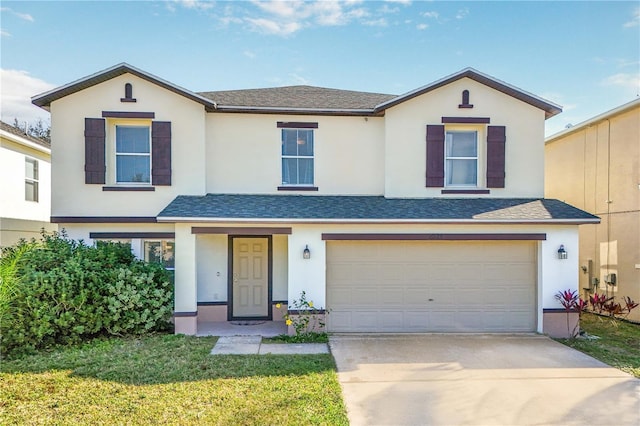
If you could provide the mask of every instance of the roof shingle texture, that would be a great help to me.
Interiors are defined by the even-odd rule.
[[[28,140],[32,142],[50,149],[51,147],[50,143],[45,140],[35,137],[25,133],[21,130],[17,128],[2,121],[0,121],[0,129],[8,132],[14,135]]]
[[[391,199],[380,196],[322,196],[274,195],[211,194],[203,196],[178,196],[159,214],[158,218],[178,217],[182,218],[237,219],[345,220],[467,220],[490,221],[510,221],[599,220],[595,216],[555,199],[469,198]]]
[[[362,92],[301,85],[271,88],[202,92],[198,94],[214,101],[220,106],[231,106],[285,108],[323,109],[372,109],[379,104],[387,101],[396,97],[396,95]]]

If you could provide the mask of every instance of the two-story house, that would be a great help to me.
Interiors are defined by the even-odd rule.
[[[640,300],[640,98],[615,108],[548,137],[545,142],[545,194],[564,201],[594,214],[601,218],[602,223],[580,226],[579,286],[582,298],[588,299],[594,292],[610,297],[623,304],[622,297],[629,297],[636,301]],[[640,309],[630,311],[627,318],[640,323]]]
[[[39,238],[42,229],[50,231],[58,229],[56,225],[49,222],[51,211],[51,151],[50,144],[44,140],[27,134],[13,126],[0,121],[0,247],[7,247],[16,243],[21,239]]]
[[[33,103],[52,112],[53,186],[52,219],[73,237],[88,241],[102,239],[130,241],[133,251],[142,258],[159,259],[175,269],[175,324],[177,333],[195,334],[202,321],[281,320],[282,311],[305,291],[308,298],[327,310],[329,332],[561,332],[567,327],[554,296],[560,289],[577,288],[578,224],[597,223],[599,218],[559,201],[544,199],[544,120],[562,111],[559,106],[470,68],[400,96],[303,86],[195,93],[124,63],[34,97]]]

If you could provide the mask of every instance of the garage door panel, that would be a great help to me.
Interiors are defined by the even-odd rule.
[[[381,331],[391,330],[395,330],[399,329],[403,327],[403,320],[404,316],[402,311],[383,311],[378,314],[379,322],[380,320],[379,327]]]
[[[402,274],[407,282],[416,281],[421,281],[428,277],[433,275],[430,265],[422,264],[406,264]]]
[[[404,304],[409,306],[414,305],[424,305],[430,302],[430,295],[428,290],[424,288],[406,288],[404,291]]]
[[[405,314],[405,327],[410,331],[419,331],[423,330],[429,326],[430,320],[430,313],[425,311],[407,311]]]
[[[386,289],[384,288],[379,291],[380,301],[388,305],[403,305],[405,300],[404,295],[404,291],[395,289]]]
[[[370,241],[350,242],[327,242],[327,300],[331,313],[328,318],[329,331],[358,332],[417,332],[463,332],[484,331],[491,332],[534,331],[536,321],[536,242],[382,242]]]
[[[373,311],[358,311],[353,313],[352,317],[352,321],[353,325],[357,330],[368,331],[375,331],[380,328],[378,323],[379,319],[379,311],[375,310]]]

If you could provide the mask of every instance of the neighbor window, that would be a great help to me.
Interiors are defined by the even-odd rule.
[[[313,130],[309,129],[282,129],[282,181],[283,185],[314,185],[314,138]]]
[[[38,160],[27,158],[25,160],[25,201],[31,201],[38,202],[39,196],[39,169]]]
[[[116,183],[150,183],[151,162],[150,139],[150,130],[148,126],[116,126]]]
[[[478,164],[478,155],[477,132],[473,131],[447,131],[445,139],[445,181],[447,186],[477,186]]]
[[[159,263],[163,265],[167,269],[174,269],[175,265],[174,263],[175,243],[174,241],[164,240],[160,241],[152,240],[144,240],[144,259],[146,262]]]

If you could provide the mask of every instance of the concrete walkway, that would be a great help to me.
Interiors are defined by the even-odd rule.
[[[406,335],[330,335],[330,347],[337,364],[339,378],[351,425],[617,425],[640,425],[640,380],[546,337],[537,335]]]
[[[260,355],[271,354],[284,355],[307,354],[324,354],[329,353],[328,344],[322,343],[284,344],[262,343],[262,336],[245,335],[247,336],[223,336],[219,338],[211,352],[212,355]]]

